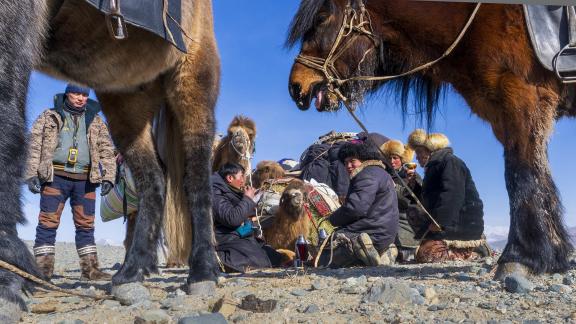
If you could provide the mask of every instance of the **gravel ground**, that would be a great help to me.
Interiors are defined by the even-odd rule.
[[[125,307],[115,300],[98,301],[39,289],[27,300],[30,311],[21,318],[24,323],[203,323],[291,323],[474,323],[576,323],[576,265],[566,274],[533,278],[530,283],[513,278],[503,283],[492,281],[490,272],[496,261],[491,258],[479,262],[455,262],[438,265],[398,265],[390,267],[311,270],[305,272],[292,269],[257,271],[242,275],[232,274],[220,278],[215,294],[202,297],[186,295],[181,289],[187,275],[187,270],[161,268],[161,273],[148,278],[144,284],[150,292],[150,299]],[[92,294],[110,294],[112,285],[108,282],[79,282],[78,258],[73,244],[57,244],[57,251],[54,283],[61,287]],[[123,247],[99,246],[99,257],[104,270],[113,273],[123,259],[124,251]],[[278,301],[271,312],[260,313],[242,309],[250,298],[249,294],[263,300],[272,299]]]

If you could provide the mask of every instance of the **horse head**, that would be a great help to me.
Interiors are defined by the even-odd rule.
[[[337,111],[342,101],[355,105],[361,102],[365,95],[375,91],[389,81],[373,77],[401,74],[440,56],[458,34],[467,17],[469,4],[449,4],[430,2],[417,2],[404,0],[384,1],[350,0],[302,0],[299,9],[292,22],[286,43],[289,47],[301,43],[301,50],[292,68],[289,80],[289,92],[299,109],[307,111],[313,98],[318,111]],[[394,89],[401,97],[401,102],[405,110],[409,93],[415,93],[418,112],[431,112],[441,95],[442,84],[436,76],[439,70],[433,67],[394,80]],[[451,19],[447,19],[442,10],[448,11]]]

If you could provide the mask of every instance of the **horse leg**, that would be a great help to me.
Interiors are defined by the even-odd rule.
[[[41,46],[40,42],[43,26],[43,1],[9,1],[0,4],[1,11],[0,28],[0,77],[0,123],[2,127],[2,136],[0,136],[0,203],[0,259],[38,277],[42,277],[28,248],[18,237],[16,226],[25,222],[21,207],[21,180],[26,159],[25,102],[30,74]],[[21,296],[21,291],[32,288],[19,276],[0,267],[0,322],[19,322],[21,310],[25,310],[26,306]]]
[[[112,282],[115,286],[131,282],[142,281],[144,276],[157,271],[157,245],[161,228],[165,194],[165,183],[163,173],[157,157],[152,136],[152,121],[156,110],[162,103],[162,95],[153,90],[159,87],[152,86],[130,93],[108,93],[98,92],[99,99],[110,126],[111,135],[123,156],[133,175],[136,189],[138,193],[138,211],[134,228],[134,236],[125,257],[123,266],[114,276]]]
[[[211,167],[210,158],[215,129],[214,110],[218,92],[219,72],[219,65],[216,52],[212,52],[207,44],[203,49],[194,54],[189,54],[180,61],[167,83],[167,94],[170,110],[178,122],[182,140],[184,161],[184,191],[186,196],[187,208],[190,214],[192,226],[192,248],[189,260],[189,275],[187,281],[190,294],[196,293],[195,288],[202,286],[194,284],[204,281],[215,281],[219,271],[215,252],[212,215],[212,203],[210,178],[211,174]]]
[[[522,93],[523,95],[505,101],[505,111],[497,123],[493,123],[495,134],[504,145],[505,165],[505,180],[509,196],[511,220],[508,242],[499,261],[497,278],[503,279],[507,275],[514,272],[520,272],[521,274],[563,272],[569,268],[569,255],[573,249],[567,232],[562,221],[563,210],[556,187],[552,179],[547,153],[549,136],[553,128],[557,103],[557,97],[552,91],[542,87],[530,86],[511,76],[503,76],[500,83],[504,92],[513,94]],[[522,88],[522,92],[514,91]]]

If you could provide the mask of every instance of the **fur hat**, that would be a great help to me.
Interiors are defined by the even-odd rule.
[[[402,162],[403,163],[412,162],[414,155],[414,151],[406,145],[404,145],[401,141],[395,140],[389,140],[383,144],[380,148],[384,154],[388,157],[392,155],[396,155],[400,157]]]
[[[345,143],[339,150],[338,155],[338,159],[343,162],[348,158],[356,158],[361,161],[374,160],[381,160],[382,157],[380,153],[374,146],[367,143]]]
[[[449,140],[447,136],[441,133],[434,133],[428,134],[422,129],[417,129],[409,135],[408,142],[408,146],[414,150],[417,146],[422,146],[426,148],[432,152],[436,151],[440,149],[448,147],[450,144]]]

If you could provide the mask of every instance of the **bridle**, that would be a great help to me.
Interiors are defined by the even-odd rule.
[[[252,159],[252,154],[254,150],[253,149],[252,144],[248,136],[243,131],[238,130],[231,133],[231,138],[229,143],[233,150],[239,155],[241,160],[245,160],[248,161]],[[246,147],[246,152],[241,152],[241,150],[237,147],[235,143],[236,143],[238,138],[240,138],[240,142]]]
[[[366,50],[358,64],[358,70],[369,52],[377,48],[379,43],[378,39],[374,34],[372,25],[369,13],[364,4],[364,0],[348,0],[344,13],[342,24],[326,58],[322,58],[300,54],[296,57],[295,61],[308,67],[319,71],[323,74],[327,82],[328,91],[337,95],[341,101],[350,105],[350,100],[344,96],[340,89],[343,84],[355,81],[385,81],[403,77],[421,71],[430,67],[449,55],[462,39],[472,23],[480,7],[481,3],[477,3],[467,22],[460,32],[458,36],[451,45],[439,58],[397,75],[381,76],[357,76],[346,78],[342,78],[335,67],[335,63],[352,45],[357,38],[364,36],[369,38],[372,42],[373,46]]]

